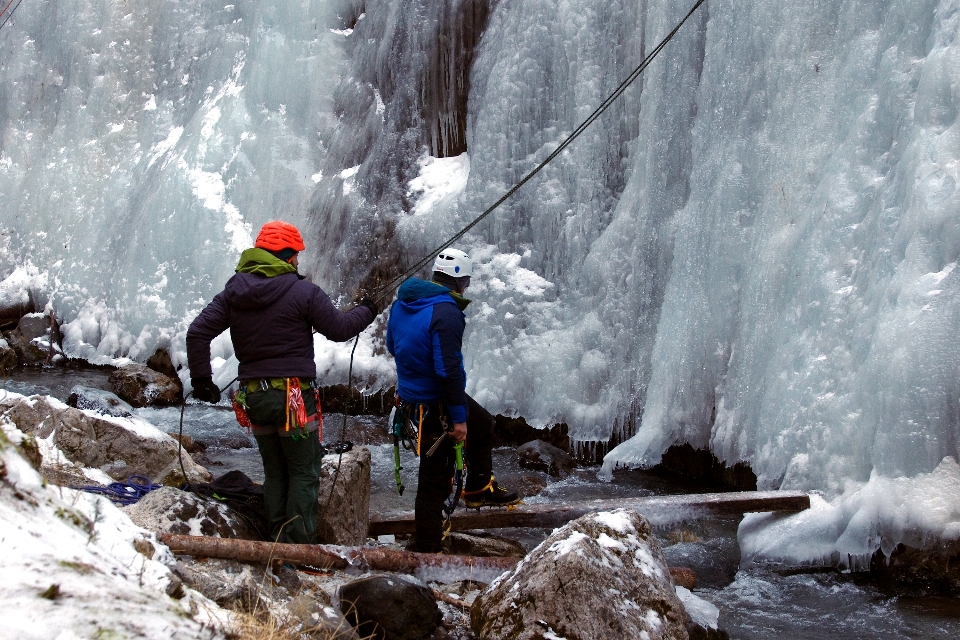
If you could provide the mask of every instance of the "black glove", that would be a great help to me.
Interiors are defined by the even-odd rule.
[[[191,383],[193,387],[192,396],[198,400],[214,404],[218,403],[221,398],[221,393],[219,387],[213,382],[211,377],[202,377],[200,378],[191,378]]]
[[[359,301],[358,306],[364,306],[371,310],[373,317],[376,318],[379,314],[381,310],[375,299],[368,297],[364,297]]]

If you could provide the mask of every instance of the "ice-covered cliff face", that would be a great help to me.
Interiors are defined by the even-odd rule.
[[[535,422],[566,421],[582,442],[637,434],[608,454],[608,464],[652,464],[675,441],[710,447],[725,462],[749,461],[763,486],[820,488],[834,495],[875,473],[891,477],[932,472],[945,456],[960,456],[960,349],[953,329],[960,319],[960,224],[958,108],[960,104],[960,3],[955,0],[741,1],[709,0],[633,87],[584,136],[464,241],[480,265],[472,287],[466,353],[470,391],[491,410],[523,415]],[[147,356],[158,343],[179,349],[188,321],[230,274],[236,255],[263,221],[282,216],[308,231],[307,271],[333,294],[348,294],[373,265],[384,274],[413,262],[478,214],[557,146],[688,11],[690,0],[341,0],[329,2],[110,3],[26,1],[0,35],[0,179],[3,276],[24,265],[67,325],[67,348],[84,357]]]

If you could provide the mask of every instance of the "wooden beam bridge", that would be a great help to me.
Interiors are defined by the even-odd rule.
[[[754,491],[604,499],[556,504],[523,504],[507,508],[485,508],[481,510],[457,509],[452,518],[452,531],[483,529],[525,527],[542,528],[557,527],[589,513],[624,508],[636,511],[654,520],[667,514],[677,514],[686,519],[703,516],[757,512],[797,512],[810,508],[810,498],[804,491]],[[389,534],[405,534],[414,532],[414,513],[409,511],[386,513],[371,517],[368,534],[373,537]]]

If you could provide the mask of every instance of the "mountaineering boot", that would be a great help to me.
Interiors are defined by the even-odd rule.
[[[485,487],[474,491],[464,491],[462,495],[465,506],[469,508],[479,508],[483,506],[506,506],[518,504],[521,500],[516,491],[512,491],[498,484],[492,476]]]

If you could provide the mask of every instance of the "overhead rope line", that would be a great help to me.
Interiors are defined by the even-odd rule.
[[[381,298],[396,287],[404,280],[424,267],[440,252],[447,248],[467,234],[470,230],[495,210],[560,154],[613,104],[653,61],[677,33],[684,24],[706,0],[697,0],[685,16],[674,28],[643,60],[595,110],[538,165],[501,197],[461,230],[405,271],[389,281],[373,294],[376,299]]]
[[[6,14],[6,17],[0,25],[0,29],[2,29],[12,17],[17,8],[19,7],[23,0],[18,0],[16,6]],[[9,0],[0,12],[0,17],[2,17],[9,7],[13,4],[14,0]]]

